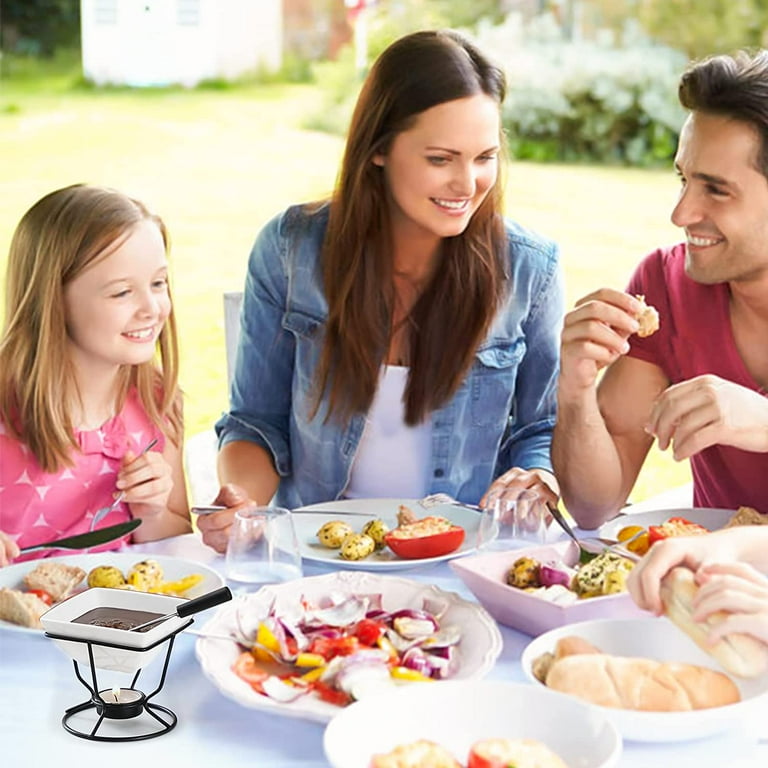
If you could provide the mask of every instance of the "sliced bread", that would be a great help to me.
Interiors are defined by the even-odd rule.
[[[40,616],[50,607],[36,595],[6,588],[0,588],[0,619],[19,625],[32,628],[41,628]]]
[[[86,572],[79,567],[67,565],[53,561],[42,561],[35,568],[24,576],[24,584],[29,589],[41,589],[49,593],[54,602],[58,602],[68,596],[73,589],[85,578]]]

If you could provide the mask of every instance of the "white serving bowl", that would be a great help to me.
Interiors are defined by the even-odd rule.
[[[722,671],[715,661],[666,618],[651,618],[616,620],[596,620],[554,629],[533,640],[524,650],[521,661],[524,674],[542,690],[547,690],[532,674],[532,665],[534,660],[546,651],[553,652],[557,639],[571,635],[578,636],[588,641],[605,653],[622,656],[644,657],[661,661],[690,663]],[[741,727],[761,710],[764,716],[768,707],[768,674],[752,681],[731,677],[740,690],[742,700],[735,704],[686,712],[650,712],[602,707],[598,707],[617,727],[625,739],[648,742],[670,742],[701,738]]]
[[[190,623],[191,619],[174,616],[143,632],[133,632],[119,629],[76,623],[71,621],[92,609],[101,607],[120,608],[152,612],[164,615],[175,612],[177,604],[187,601],[180,597],[120,589],[92,588],[75,595],[55,605],[40,617],[46,634],[60,636],[51,639],[65,653],[78,662],[89,663],[88,643],[75,640],[92,640],[94,663],[97,668],[125,672],[133,672],[146,666],[163,648],[163,640]],[[121,645],[129,648],[117,648],[110,645]]]
[[[531,557],[541,562],[560,560],[571,566],[578,562],[578,547],[571,541],[551,545],[528,547],[502,552],[493,552],[466,557],[451,561],[450,566],[462,580],[488,612],[500,623],[530,635],[536,635],[554,628],[582,621],[602,618],[647,617],[648,613],[638,608],[627,593],[582,599],[570,605],[559,605],[549,602],[541,597],[506,584],[506,574],[519,557]]]
[[[542,742],[559,755],[569,768],[609,768],[618,765],[622,750],[622,740],[616,728],[595,708],[542,688],[520,683],[492,681],[458,681],[417,686],[396,690],[352,704],[335,717],[327,726],[324,736],[325,755],[333,768],[366,768],[375,754],[387,753],[399,745],[422,739],[434,741],[449,750],[461,764],[465,765],[471,745],[485,738],[535,739]]]

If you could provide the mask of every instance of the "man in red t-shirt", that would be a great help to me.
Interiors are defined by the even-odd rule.
[[[582,299],[566,317],[562,337],[557,423],[552,446],[553,464],[567,508],[582,527],[596,527],[625,503],[655,437],[661,450],[671,447],[676,460],[691,459],[695,506],[734,508],[747,504],[768,515],[768,211],[768,50],[753,55],[717,56],[694,65],[681,77],[679,100],[691,112],[682,130],[675,165],[683,184],[671,221],[685,230],[685,243],[650,253],[636,269],[626,293],[604,288]],[[660,330],[645,338],[635,337],[641,305],[634,296],[640,294],[660,312]],[[598,385],[598,373],[606,370]]]

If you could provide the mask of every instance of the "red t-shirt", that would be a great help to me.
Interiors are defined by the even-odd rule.
[[[648,255],[635,270],[627,289],[629,293],[645,295],[646,301],[659,311],[659,331],[647,338],[631,337],[629,355],[659,366],[673,384],[704,374],[712,374],[762,394],[766,394],[751,376],[737,350],[732,331],[729,310],[730,291],[727,283],[705,285],[694,282],[684,273],[685,245],[679,244],[673,247],[661,248]],[[750,506],[768,514],[768,454],[749,452],[725,445],[714,445],[691,457],[691,465],[694,484],[694,506],[733,509],[742,506]]]

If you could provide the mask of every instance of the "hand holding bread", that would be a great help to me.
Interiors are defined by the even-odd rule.
[[[730,566],[704,566],[698,573],[703,582],[701,588],[696,582],[693,571],[684,567],[674,567],[661,581],[660,592],[665,614],[706,652],[713,656],[725,670],[734,675],[746,678],[758,677],[768,669],[768,580],[745,564],[735,564]]]

